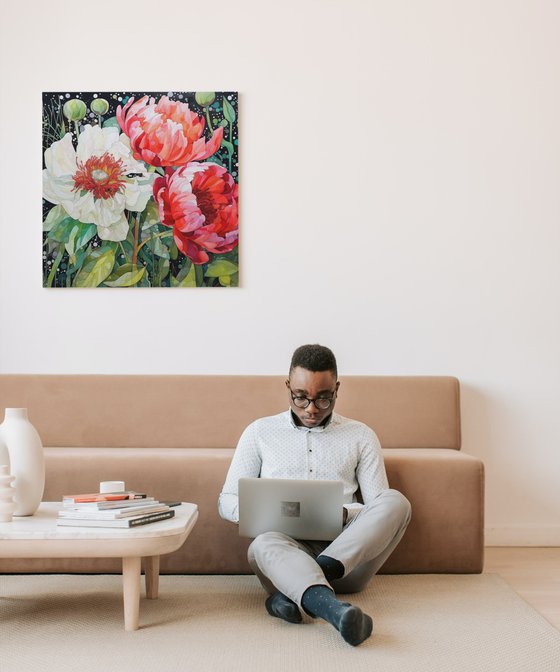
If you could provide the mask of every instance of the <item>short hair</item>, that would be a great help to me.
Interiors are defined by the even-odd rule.
[[[317,344],[307,344],[299,347],[294,351],[290,366],[289,375],[295,367],[300,367],[313,372],[332,371],[337,378],[338,376],[336,358],[332,351],[327,347]]]

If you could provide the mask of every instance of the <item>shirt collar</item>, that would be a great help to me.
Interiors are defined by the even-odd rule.
[[[294,415],[291,407],[287,412],[290,424],[296,429],[300,431],[321,432],[325,430],[332,424],[336,424],[337,420],[336,416],[333,412],[329,415],[325,424],[320,426],[311,428],[299,425],[295,422]]]

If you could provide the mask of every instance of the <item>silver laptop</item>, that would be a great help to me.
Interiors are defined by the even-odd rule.
[[[282,532],[295,539],[312,540],[332,540],[341,533],[343,525],[343,481],[300,480],[255,478],[240,478],[239,483],[239,535],[253,538],[267,531]]]

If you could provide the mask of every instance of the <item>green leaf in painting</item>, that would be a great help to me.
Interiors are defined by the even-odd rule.
[[[165,259],[170,259],[170,252],[166,245],[162,241],[160,238],[156,238],[154,241],[153,253],[157,256],[161,257]]]
[[[145,219],[143,223],[142,228],[144,230],[151,227],[160,222],[160,218],[159,209],[156,203],[151,199],[150,199],[147,204],[145,211]]]
[[[214,154],[213,156],[208,158],[207,161],[208,162],[214,163],[223,167],[224,163],[217,155],[218,154]]]
[[[224,287],[238,287],[238,273],[233,273],[235,274],[224,276],[220,276],[218,279],[220,285]]]
[[[230,123],[234,123],[236,118],[235,111],[231,104],[230,104],[225,97],[223,100],[223,111],[225,119]]]
[[[230,142],[223,139],[222,138],[221,146],[225,147],[227,150],[230,157],[233,153],[234,149],[233,145]]]
[[[137,284],[136,286],[139,287],[149,287],[151,286],[148,274],[146,273],[145,273]]]
[[[193,266],[195,269],[196,286],[199,287],[204,286],[204,279],[203,268],[201,265],[197,265],[193,264]]]
[[[230,276],[238,272],[238,266],[231,262],[224,259],[220,259],[214,261],[210,263],[206,270],[205,277],[216,277],[220,278],[223,276]]]
[[[73,228],[76,222],[77,221],[68,216],[63,219],[55,222],[48,233],[48,238],[56,241],[66,243],[69,239]]]
[[[88,238],[75,248],[82,246],[95,235],[96,227],[94,224],[85,224],[66,215],[65,218],[53,224],[52,228],[48,233],[48,238],[63,243],[69,243],[71,239],[78,237],[81,241],[82,237]]]
[[[129,229],[126,240],[127,244],[128,243],[133,247],[135,243],[134,236],[132,229]]]
[[[68,241],[65,245],[67,251],[71,258],[74,257],[76,250],[82,248],[93,238],[97,231],[97,228],[95,224],[83,224],[85,223],[75,221],[70,233]],[[70,260],[74,263],[74,259]]]
[[[76,252],[74,256],[69,259],[70,264],[67,271],[67,274],[70,275],[74,274],[82,265],[85,259],[89,255],[91,248],[89,247],[85,249],[81,249]]]
[[[163,281],[170,273],[170,261],[167,259],[162,259],[160,262],[160,266],[159,270],[161,281]]]
[[[172,277],[172,281],[171,283],[173,287],[196,287],[196,280],[195,265],[191,263],[190,268],[186,265],[180,271],[176,278]]]
[[[145,271],[145,267],[138,267],[130,262],[121,266],[104,281],[104,284],[111,287],[128,287],[136,285],[140,281],[143,276]]]
[[[127,239],[119,243],[120,251],[117,257],[117,261],[121,262],[124,259],[131,259],[133,255],[133,242],[131,242]]]
[[[170,263],[168,259],[159,259],[154,269],[154,286],[161,287],[164,280],[170,272]]]
[[[77,223],[73,226],[67,243],[65,243],[65,248],[69,255],[71,264],[75,264],[75,255],[74,257],[75,249],[75,240],[79,230]]]
[[[114,116],[103,121],[103,128],[111,127],[115,127],[120,130],[120,126],[116,117]]]
[[[52,255],[55,251],[59,249],[60,243],[50,238],[47,238],[45,246],[49,255]]]
[[[51,209],[47,215],[43,223],[43,231],[48,232],[56,225],[69,216],[61,205],[57,205]]]
[[[95,224],[91,224],[85,225],[83,223],[76,238],[76,249],[84,247],[94,236],[97,232],[97,228]]]
[[[94,251],[84,260],[83,266],[76,275],[73,285],[75,287],[98,287],[105,279],[109,277],[115,263],[116,247],[110,246],[105,246]]]
[[[153,237],[144,245],[143,249],[148,253],[166,259],[170,258],[169,250],[159,237]]]

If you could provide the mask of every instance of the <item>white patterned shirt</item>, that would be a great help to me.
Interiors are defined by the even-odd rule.
[[[243,477],[253,477],[308,480],[341,480],[344,485],[344,505],[349,511],[349,520],[363,505],[357,502],[357,492],[359,487],[363,503],[368,504],[378,494],[389,487],[379,440],[371,428],[359,421],[348,419],[333,412],[329,422],[324,426],[309,428],[295,424],[291,410],[256,420],[245,429],[237,445],[218,503],[220,517],[238,523],[238,480]]]

